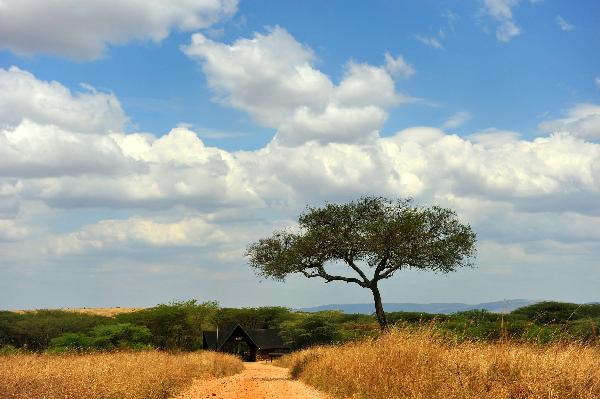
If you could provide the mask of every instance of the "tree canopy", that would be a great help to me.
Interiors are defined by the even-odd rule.
[[[319,277],[327,282],[338,281],[356,284],[372,291],[375,304],[375,312],[382,329],[387,326],[378,285],[379,281],[392,277],[398,270],[407,269],[429,270],[444,273],[454,271],[459,267],[471,266],[475,253],[476,236],[469,225],[461,222],[453,210],[437,206],[423,207],[416,206],[411,199],[392,200],[381,197],[367,196],[345,204],[328,204],[322,207],[310,207],[298,217],[299,229],[279,231],[250,245],[247,250],[250,265],[261,276],[283,281],[290,274],[300,274],[310,278]],[[348,274],[331,274],[331,265],[337,263],[346,264]]]

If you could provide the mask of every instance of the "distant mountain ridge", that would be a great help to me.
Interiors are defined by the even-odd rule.
[[[538,301],[523,299],[511,299],[499,301],[489,302],[476,304],[454,303],[429,303],[425,304],[413,303],[384,303],[383,305],[386,312],[394,312],[398,311],[448,314],[477,309],[484,309],[491,312],[498,313],[507,313],[518,308],[536,303]],[[371,302],[361,304],[331,304],[297,309],[306,312],[315,312],[329,310],[339,310],[345,313],[355,313],[370,314],[374,312],[374,306]]]

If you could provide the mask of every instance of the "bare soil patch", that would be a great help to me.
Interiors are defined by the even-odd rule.
[[[241,373],[228,377],[209,379],[197,379],[188,390],[175,399],[202,399],[206,398],[221,399],[279,399],[283,398],[296,399],[330,399],[329,396],[296,380],[291,379],[287,368],[278,367],[263,362],[245,363],[245,370]]]

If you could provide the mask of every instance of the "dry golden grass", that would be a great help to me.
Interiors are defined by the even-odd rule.
[[[100,316],[111,317],[121,314],[134,312],[145,309],[143,308],[119,307],[112,307],[108,308],[62,308],[50,309],[53,310],[58,310],[76,313],[81,313]],[[23,314],[24,313],[34,313],[38,310],[16,310],[15,313]]]
[[[139,308],[117,307],[112,308],[63,308],[59,310],[61,310],[78,313],[83,313],[93,315],[103,316],[108,317],[112,317],[120,314],[136,312],[145,308]]]
[[[281,359],[280,364],[289,367],[294,377],[340,398],[394,399],[563,399],[600,399],[600,347],[572,344],[558,344],[546,346],[537,346],[514,343],[453,343],[436,336],[430,329],[413,332],[395,330],[378,338],[336,347],[323,347],[294,353]]]
[[[212,352],[172,354],[156,351],[146,352],[125,352],[71,355],[27,354],[0,356],[0,399],[36,399],[40,398],[63,399],[101,399],[107,398],[132,399],[149,399],[168,398],[175,395],[188,386],[194,378],[232,375],[243,370],[243,364],[239,359],[232,356]]]

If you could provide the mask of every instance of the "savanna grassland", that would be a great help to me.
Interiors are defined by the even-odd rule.
[[[325,346],[306,350],[287,355],[279,361],[280,365],[289,367],[293,377],[328,393],[337,398],[401,399],[595,399],[600,397],[600,348],[597,344],[555,343],[546,345],[506,341],[489,342],[459,341],[445,337],[431,328],[425,327],[417,330],[395,329],[379,337],[337,346]]]
[[[111,398],[134,399],[151,399],[168,398],[177,394],[190,385],[193,379],[226,376],[240,372],[243,368],[243,364],[238,358],[228,355],[210,352],[202,353],[186,353],[172,354],[156,351],[81,354],[20,354],[0,356],[0,399],[27,399],[36,398],[69,399],[74,398],[98,399]]]

